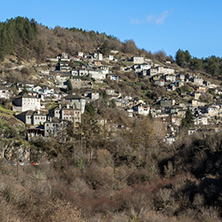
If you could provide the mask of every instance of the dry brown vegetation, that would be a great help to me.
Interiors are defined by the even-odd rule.
[[[32,144],[36,150],[42,150],[45,158],[41,160],[39,166],[19,166],[19,179],[17,179],[17,167],[8,165],[2,160],[0,167],[0,202],[1,208],[0,221],[128,221],[221,221],[221,180],[220,176],[221,168],[221,137],[212,135],[206,138],[197,137],[182,139],[172,146],[165,146],[162,142],[163,128],[160,122],[143,118],[131,123],[132,130],[128,131],[123,128],[118,130],[113,138],[107,137],[99,130],[92,125],[92,119],[85,118],[91,126],[83,137],[70,133],[71,138],[63,142],[53,141],[38,141]],[[215,176],[203,179],[203,177],[210,174]],[[45,159],[50,159],[50,165]],[[83,124],[87,128],[87,122]]]

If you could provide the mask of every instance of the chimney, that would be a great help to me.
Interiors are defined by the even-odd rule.
[[[71,108],[70,107],[69,104],[66,105],[67,109]]]

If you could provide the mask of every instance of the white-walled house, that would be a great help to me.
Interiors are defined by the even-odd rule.
[[[133,63],[136,64],[140,64],[144,63],[144,57],[142,57],[134,56],[133,59]]]
[[[40,110],[41,105],[40,104],[40,98],[27,95],[28,94],[24,94],[24,95],[14,98],[13,101],[12,101],[15,106],[17,106],[17,110],[24,112],[25,111],[31,110],[35,111],[36,110]]]
[[[101,71],[89,71],[89,76],[94,79],[97,80],[102,80],[106,79],[106,74],[105,74]]]
[[[10,99],[11,95],[11,92],[9,88],[4,86],[0,86],[0,98],[5,99]]]
[[[136,112],[138,112],[138,114],[147,116],[149,114],[150,108],[149,106],[144,106],[143,104],[139,104],[135,106],[134,105],[133,110]]]

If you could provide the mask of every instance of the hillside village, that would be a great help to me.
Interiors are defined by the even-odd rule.
[[[138,48],[133,40],[120,41],[117,37],[103,33],[75,28],[47,27],[27,18],[19,17],[0,23],[0,148],[0,208],[0,221],[32,222],[47,221],[87,221],[91,222],[100,221],[109,222],[186,221],[195,222],[222,221],[222,126],[221,122],[222,108],[222,58],[214,56],[199,59],[190,55],[188,50],[178,50],[174,58],[163,51],[153,52]]]
[[[68,122],[73,122],[75,129],[81,122],[81,116],[85,111],[85,107],[90,103],[100,99],[105,93],[108,98],[109,102],[114,104],[122,113],[131,118],[139,118],[141,115],[161,119],[164,124],[166,129],[165,142],[172,143],[177,139],[180,131],[181,122],[184,117],[188,108],[192,111],[194,123],[193,127],[188,129],[188,134],[197,133],[219,132],[220,128],[222,109],[220,102],[220,97],[222,90],[220,86],[213,84],[194,73],[186,71],[168,61],[163,64],[141,56],[133,56],[130,58],[119,56],[118,50],[111,50],[109,56],[104,56],[101,52],[97,52],[87,55],[80,51],[75,57],[70,57],[67,53],[63,53],[54,58],[48,58],[47,63],[36,65],[36,69],[38,73],[38,78],[49,84],[36,84],[27,81],[19,82],[12,82],[2,81],[0,91],[0,98],[11,102],[12,108],[17,118],[26,124],[27,128],[27,134],[29,139],[38,136],[47,137],[56,137]],[[111,81],[114,86],[125,80],[121,77],[128,73],[132,73],[141,81],[148,81],[152,86],[164,90],[164,94],[147,102],[143,98],[133,97],[129,94],[122,94],[109,86],[106,81]],[[103,122],[109,130],[125,126],[106,120]],[[2,70],[9,72],[13,70],[13,68]],[[24,68],[25,66],[17,67],[17,69]]]

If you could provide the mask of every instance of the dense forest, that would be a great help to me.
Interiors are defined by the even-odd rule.
[[[35,19],[28,20],[30,19],[19,17],[15,18],[17,19],[11,19],[0,23],[0,60],[3,60],[5,55],[17,53],[22,54],[19,56],[22,56],[28,53],[27,51],[29,47],[30,49],[35,46],[33,42],[37,40],[36,39],[38,32],[37,23],[33,20]]]
[[[192,57],[188,50],[183,50],[179,49],[176,53],[176,63],[180,66],[184,67],[185,68],[189,68],[193,70],[196,70],[203,71],[210,74],[214,77],[218,77],[221,78],[220,76],[222,73],[222,58],[214,56],[211,56],[207,58],[203,58],[199,59],[195,57]]]

